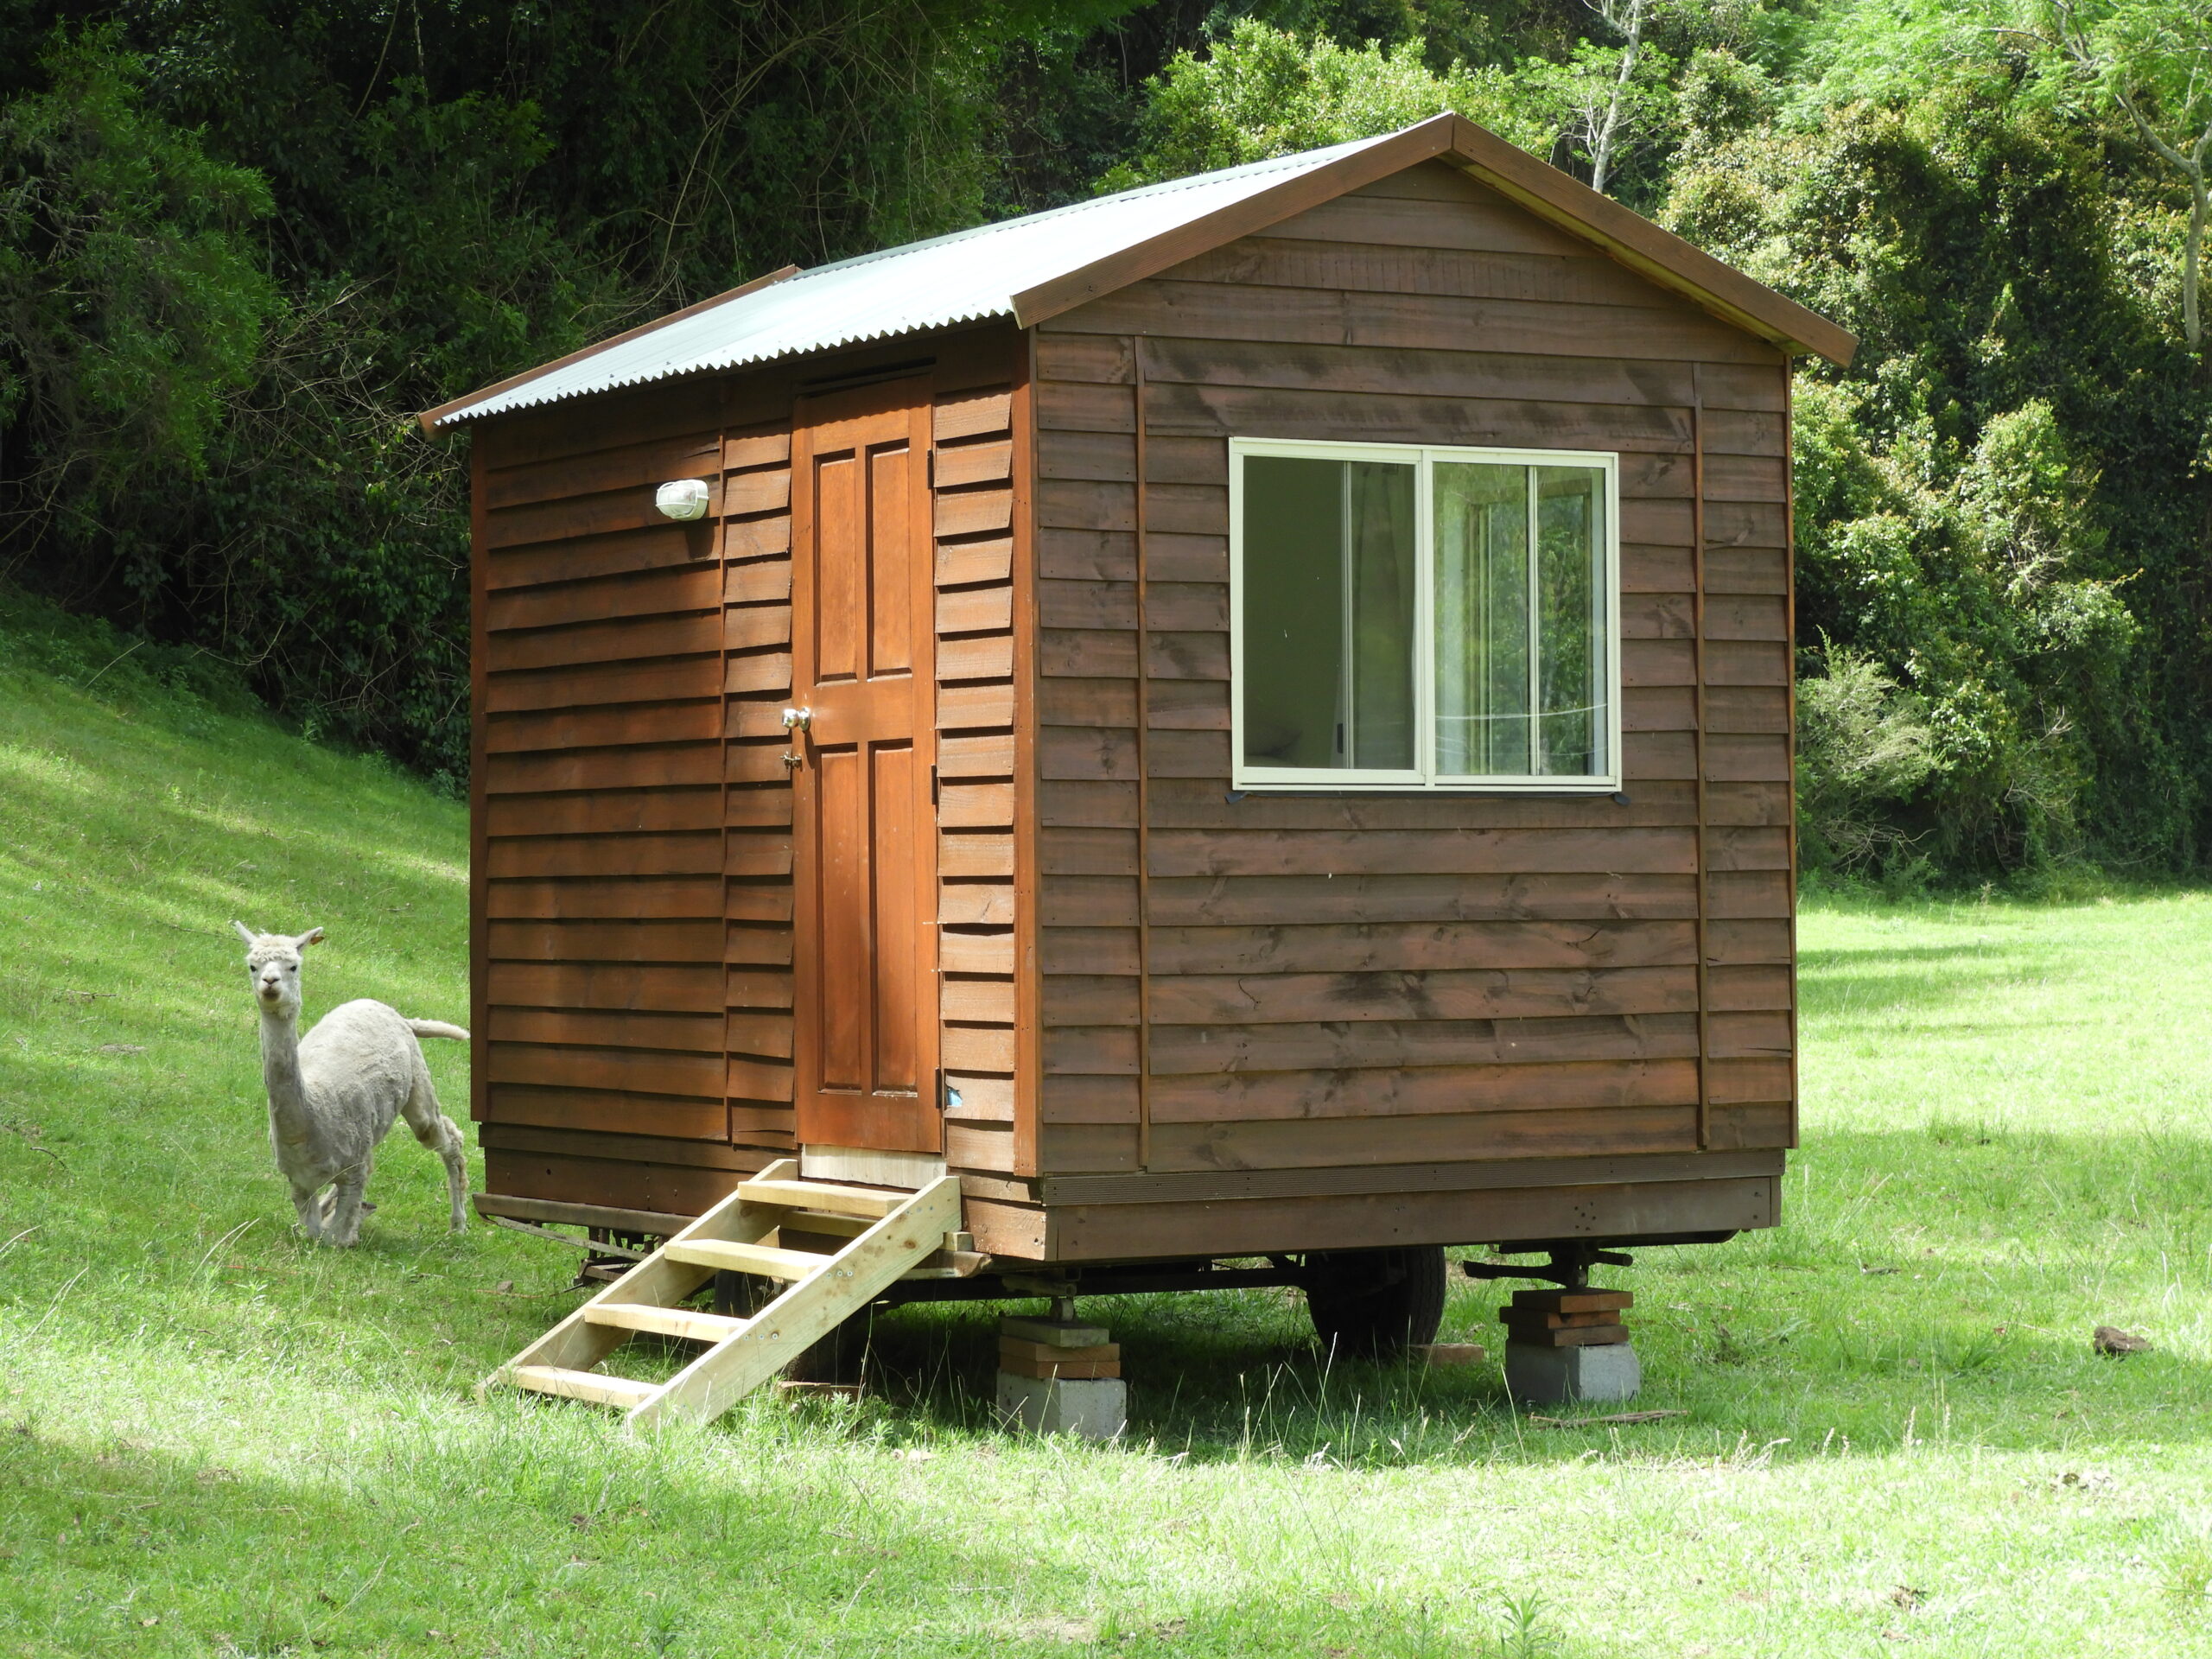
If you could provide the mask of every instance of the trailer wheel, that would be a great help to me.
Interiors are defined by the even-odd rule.
[[[1440,1245],[1307,1254],[1304,1267],[1304,1287],[1316,1333],[1325,1347],[1344,1357],[1388,1360],[1434,1339],[1443,1314],[1446,1275],[1444,1252]]]
[[[862,1382],[865,1357],[871,1332],[872,1309],[863,1308],[809,1347],[782,1370],[785,1381],[852,1385]],[[713,1283],[713,1311],[734,1317],[751,1317],[771,1299],[765,1281],[750,1274],[717,1270]]]

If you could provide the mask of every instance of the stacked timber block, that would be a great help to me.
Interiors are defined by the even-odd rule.
[[[1122,1379],[1118,1348],[1104,1328],[1067,1319],[1009,1318],[1001,1320],[996,1400],[1001,1417],[1033,1433],[1058,1433],[1099,1440],[1116,1439],[1126,1426],[1126,1386]]]
[[[1520,1290],[1497,1313],[1507,1328],[1504,1376],[1513,1400],[1532,1403],[1626,1401],[1640,1389],[1640,1366],[1621,1315],[1633,1302],[1632,1293],[1588,1288]]]
[[[1482,1365],[1487,1358],[1486,1350],[1479,1344],[1459,1343],[1433,1343],[1413,1345],[1409,1355],[1414,1362],[1429,1369],[1466,1369]]]

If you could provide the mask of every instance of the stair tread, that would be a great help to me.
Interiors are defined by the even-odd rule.
[[[763,1179],[741,1183],[741,1192],[747,1201],[805,1209],[880,1220],[908,1198],[912,1194],[795,1179]]]
[[[748,1322],[744,1319],[693,1309],[645,1303],[598,1302],[587,1305],[582,1313],[588,1323],[702,1341],[719,1342],[742,1332]]]
[[[527,1389],[603,1404],[634,1407],[643,1403],[660,1391],[658,1385],[606,1374],[548,1366],[525,1365],[515,1367],[510,1376],[516,1385]]]
[[[663,1248],[667,1258],[680,1262],[794,1280],[810,1276],[835,1259],[832,1255],[765,1245],[700,1239],[673,1243]]]

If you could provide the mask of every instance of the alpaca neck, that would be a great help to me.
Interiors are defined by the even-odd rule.
[[[269,1098],[272,1125],[279,1141],[299,1142],[308,1139],[310,1120],[299,1059],[296,1016],[263,1011],[260,1020],[260,1037],[264,1081]]]

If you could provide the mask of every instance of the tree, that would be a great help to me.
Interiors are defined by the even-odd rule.
[[[987,215],[1005,145],[997,110],[999,66],[1014,45],[1050,25],[1080,30],[1129,7],[1130,0],[617,0],[562,7],[485,0],[400,7],[387,0],[188,0],[188,4],[22,0],[0,8],[0,575],[245,666],[257,691],[311,731],[380,748],[458,783],[468,757],[467,476],[461,448],[413,435],[408,414],[786,263],[815,264],[975,224]]]
[[[0,494],[0,570],[19,562],[27,524],[55,524],[80,541],[114,523],[119,505],[134,497],[159,499],[206,474],[219,435],[257,372],[257,359],[280,308],[276,291],[257,264],[251,226],[271,213],[271,197],[259,175],[211,157],[200,137],[145,108],[146,64],[116,48],[111,29],[53,41],[41,60],[51,89],[0,107],[0,428],[28,453],[15,458],[14,487]],[[143,577],[143,543],[118,549]]]
[[[1514,67],[1510,79],[1515,101],[1529,119],[1549,129],[1548,152],[1556,165],[1577,159],[1587,168],[1590,185],[1648,212],[1662,193],[1671,156],[1689,140],[1709,143],[1724,129],[1743,124],[1769,101],[1763,69],[1740,54],[1761,49],[1765,15],[1755,0],[1580,0],[1584,8],[1620,42],[1614,46],[1582,39],[1561,59],[1532,54]]]
[[[1601,114],[1592,108],[1587,118],[1592,168],[1592,189],[1604,192],[1614,148],[1621,136],[1623,119],[1642,48],[1649,0],[1589,0],[1592,9],[1625,41],[1618,54],[1618,66]]]
[[[2040,37],[2060,55],[2071,80],[2110,99],[2125,112],[2143,140],[2187,181],[2191,202],[2183,251],[2183,315],[2184,337],[2192,353],[2203,350],[2199,288],[2208,219],[2212,218],[2212,26],[2194,0],[2120,0],[2107,6],[2078,0],[2041,0]]]
[[[1116,190],[1389,132],[1448,110],[1465,115],[1531,149],[1541,149],[1549,130],[1529,119],[1508,79],[1497,70],[1457,67],[1440,76],[1427,68],[1418,46],[1347,48],[1325,38],[1307,41],[1247,17],[1205,56],[1179,53],[1152,85],[1141,152],[1101,179],[1101,190]]]

